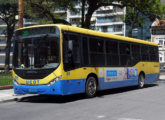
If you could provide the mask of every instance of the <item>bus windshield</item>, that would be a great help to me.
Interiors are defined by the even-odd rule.
[[[14,52],[13,67],[16,69],[43,69],[56,68],[59,64],[59,39],[58,37],[54,35],[44,34],[36,35],[25,37],[20,37],[14,41]]]

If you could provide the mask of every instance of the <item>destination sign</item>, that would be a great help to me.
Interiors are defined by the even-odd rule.
[[[24,29],[16,31],[16,36],[28,36],[32,35],[47,34],[58,34],[56,33],[60,30],[56,29],[58,28],[54,26],[51,26],[47,27],[37,27]]]

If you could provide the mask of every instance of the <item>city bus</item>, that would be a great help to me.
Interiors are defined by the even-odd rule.
[[[33,94],[56,95],[68,95],[81,93],[85,93],[89,97],[94,97],[98,91],[109,89],[116,88],[131,86],[137,86],[141,88],[146,84],[154,83],[159,77],[160,67],[158,55],[158,44],[150,42],[127,37],[120,36],[81,28],[64,25],[56,24],[51,24],[49,25],[39,25],[28,27],[26,27],[16,30],[14,35],[13,42],[14,47],[13,54],[13,68],[12,72],[13,78],[13,86],[15,94]]]

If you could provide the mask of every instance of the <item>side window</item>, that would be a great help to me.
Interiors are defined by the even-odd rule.
[[[106,53],[117,54],[118,54],[118,42],[116,41],[111,40],[107,40],[106,43]]]
[[[134,65],[140,61],[141,60],[140,49],[140,45],[135,43],[132,43],[132,64]]]
[[[87,37],[83,37],[82,40],[82,44],[83,58],[83,66],[88,66],[89,64],[89,59],[88,55],[89,57],[88,46],[88,41]]]
[[[70,70],[74,69],[78,67],[80,67],[81,64],[80,59],[80,40],[79,40],[77,35],[70,35],[64,34],[63,41],[63,53],[64,69],[66,70]]]
[[[107,66],[119,66],[119,61],[118,46],[118,41],[108,40],[106,40],[106,52]]]
[[[149,49],[150,61],[157,62],[159,61],[158,52],[158,48],[154,46],[149,46]]]
[[[89,42],[90,52],[90,65],[93,66],[105,66],[105,59],[104,46],[104,42],[103,38],[91,38],[93,37],[89,38]]]
[[[130,43],[119,42],[121,43],[119,43],[120,55],[120,65],[123,66],[131,66],[131,48]]]
[[[141,55],[142,61],[149,61],[149,47],[146,45],[141,45]]]
[[[159,52],[158,47],[155,47],[156,60],[156,62],[159,62]]]
[[[94,38],[90,38],[90,43],[89,41],[90,45],[90,51],[92,52],[103,53],[104,51],[104,40]]]
[[[121,41],[119,48],[120,46],[120,54],[125,55],[130,55],[130,44],[128,43],[122,43]]]

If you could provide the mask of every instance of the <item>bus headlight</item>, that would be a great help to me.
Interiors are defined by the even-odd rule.
[[[60,80],[61,80],[62,76],[58,76],[60,77],[57,77],[51,81],[50,81],[48,85],[50,86],[54,84]]]
[[[18,87],[19,83],[18,80],[17,82],[18,78],[16,75],[14,79],[13,80],[13,81]]]

